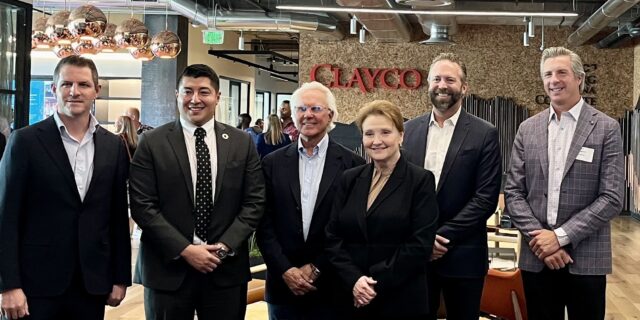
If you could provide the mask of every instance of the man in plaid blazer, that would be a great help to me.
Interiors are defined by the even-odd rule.
[[[545,90],[551,101],[551,107],[529,119],[520,126],[513,146],[509,172],[505,188],[506,204],[514,224],[523,235],[521,255],[519,265],[522,270],[529,319],[564,319],[565,305],[570,319],[604,319],[606,275],[612,271],[610,220],[620,213],[623,197],[623,159],[620,127],[616,121],[585,103],[579,94],[584,87],[585,72],[580,57],[568,49],[557,47],[543,51],[540,67]]]

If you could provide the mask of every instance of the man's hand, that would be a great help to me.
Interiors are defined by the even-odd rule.
[[[358,308],[368,305],[376,296],[377,294],[375,291],[374,286],[377,282],[373,278],[365,276],[361,276],[355,284],[353,288],[354,306]]]
[[[282,276],[285,283],[294,294],[295,295],[303,295],[309,292],[317,290],[317,288],[312,285],[313,279],[300,268],[292,267],[285,272]]]
[[[557,237],[554,231],[544,229],[540,229],[529,232],[530,236],[535,237],[528,243],[533,253],[541,260],[554,253],[560,249],[560,245],[558,241]]]
[[[436,234],[436,237],[434,242],[433,249],[430,259],[430,261],[436,260],[442,257],[448,250],[449,249],[445,246],[451,241],[441,236]]]
[[[310,283],[312,283],[316,281],[318,277],[318,275],[314,272],[314,268],[311,263],[307,264],[306,264],[300,268],[300,269],[307,278],[310,279]]]
[[[544,262],[549,269],[556,270],[563,268],[570,263],[573,263],[573,261],[569,254],[565,250],[561,248],[554,253],[544,258]]]
[[[107,299],[107,305],[114,307],[118,306],[125,297],[126,293],[126,286],[124,285],[113,285],[112,290]]]
[[[201,273],[205,273],[212,272],[222,261],[213,253],[220,248],[218,246],[210,245],[194,245],[190,244],[182,251],[180,255],[193,267]]]
[[[15,288],[17,289],[12,289],[2,292],[2,301],[1,306],[3,315],[10,319],[17,319],[22,318],[29,315],[27,300],[25,294],[21,288]]]

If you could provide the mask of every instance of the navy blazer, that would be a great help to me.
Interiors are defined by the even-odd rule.
[[[267,265],[266,300],[271,303],[284,304],[330,301],[336,282],[336,278],[328,262],[325,252],[325,227],[329,219],[335,191],[344,170],[363,164],[364,160],[353,152],[336,143],[330,137],[323,172],[321,179],[312,219],[307,239],[304,240],[302,228],[302,214],[300,201],[299,156],[296,142],[265,156],[262,164],[267,188],[267,208],[261,224],[257,231],[258,244]],[[315,285],[319,290],[302,296],[294,296],[281,277],[290,267],[299,267],[312,262],[322,273]]]
[[[435,194],[435,180],[432,173],[407,162],[403,155],[399,160],[390,177],[368,210],[367,204],[373,173],[373,164],[364,165],[345,171],[335,198],[330,222],[326,227],[328,257],[336,269],[343,283],[343,291],[349,294],[345,303],[353,305],[352,288],[361,276],[369,276],[378,282],[374,285],[377,295],[368,306],[354,311],[368,318],[399,318],[420,316],[428,314],[427,263],[431,253],[437,225],[438,211]]]
[[[501,156],[497,130],[492,124],[461,110],[445,159],[437,188],[437,198],[440,214],[437,234],[450,240],[448,253],[433,263],[439,275],[454,277],[484,277],[488,269],[488,252],[486,226],[486,221],[496,210],[502,177]],[[408,121],[405,125],[404,146],[407,160],[419,166],[424,167],[430,112],[415,119]]]
[[[12,134],[0,167],[0,291],[21,287],[28,297],[61,295],[69,286],[79,265],[87,292],[94,294],[109,294],[114,284],[130,285],[131,281],[131,255],[126,193],[126,181],[128,169],[128,156],[121,139],[99,126],[94,134],[95,149],[92,178],[84,200],[80,198],[70,163],[53,116],[40,122],[16,131]]]

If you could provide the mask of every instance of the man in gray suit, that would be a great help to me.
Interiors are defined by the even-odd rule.
[[[265,199],[264,180],[257,151],[249,135],[235,128],[216,121],[214,115],[220,95],[218,76],[209,66],[199,64],[186,67],[178,81],[177,100],[180,119],[143,133],[131,165],[130,186],[132,217],[142,229],[142,233],[135,281],[145,285],[145,311],[147,319],[193,319],[195,309],[200,320],[213,319],[244,319],[248,282],[250,277],[247,240],[258,224],[263,212]]]
[[[565,305],[570,319],[603,319],[605,314],[606,275],[612,271],[610,220],[620,213],[623,197],[623,158],[620,128],[616,121],[585,103],[580,94],[584,86],[585,74],[580,56],[567,49],[556,47],[546,49],[542,55],[540,68],[545,90],[551,101],[551,107],[523,122],[514,141],[509,172],[505,188],[506,204],[514,224],[523,235],[521,255],[519,265],[523,272],[523,279],[529,319],[564,319]]]

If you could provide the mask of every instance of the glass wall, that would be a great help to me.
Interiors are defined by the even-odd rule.
[[[31,49],[30,42],[31,17],[32,5],[14,0],[0,0],[0,130],[3,134],[8,135],[7,125],[18,128],[28,124],[28,100],[30,73],[30,53]]]

